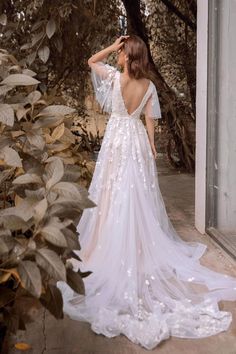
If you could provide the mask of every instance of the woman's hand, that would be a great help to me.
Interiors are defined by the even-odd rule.
[[[122,39],[126,39],[130,36],[126,35],[128,36],[121,36],[115,40],[115,42],[109,47],[112,48],[113,51],[117,51],[123,46],[124,42],[124,41],[121,42]]]
[[[156,160],[157,157],[157,152],[154,144],[151,144],[151,147],[153,155]]]
[[[121,42],[122,39],[126,39],[130,36],[120,36],[113,44],[105,48],[91,56],[88,60],[88,65],[90,66],[94,63],[101,61],[107,58],[108,55],[114,51],[118,51],[123,45],[124,43],[123,41]]]

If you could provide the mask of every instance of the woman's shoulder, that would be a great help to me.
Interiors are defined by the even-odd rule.
[[[147,85],[148,83],[148,86],[151,90],[152,91],[154,87],[155,89],[155,85],[153,81],[149,78],[145,77],[144,79],[145,79]]]

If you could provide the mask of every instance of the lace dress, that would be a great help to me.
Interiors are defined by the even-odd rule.
[[[157,170],[146,130],[140,118],[142,112],[154,119],[161,118],[161,112],[157,92],[152,80],[139,106],[132,114],[128,113],[123,99],[120,84],[120,72],[114,67],[102,62],[92,64],[91,76],[96,98],[104,110],[110,114],[89,190],[90,198],[96,203],[96,207],[84,210],[77,228],[80,235],[81,250],[76,252],[84,262],[82,264],[72,259],[74,269],[91,270],[93,273],[84,279],[86,296],[76,294],[66,283],[59,281],[57,285],[63,294],[64,310],[72,319],[89,322],[93,331],[111,338],[121,334],[126,336],[132,341],[148,349],[154,348],[157,344],[171,336],[186,338],[201,338],[217,334],[228,329],[232,320],[231,312],[220,311],[217,303],[221,300],[236,301],[236,278],[216,272],[200,264],[199,260],[207,248],[206,244],[183,241],[174,229],[168,217],[159,187]]]

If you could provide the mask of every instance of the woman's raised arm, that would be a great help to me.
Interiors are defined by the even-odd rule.
[[[114,51],[118,51],[122,46],[124,42],[122,42],[123,37],[124,38],[128,38],[130,36],[120,36],[114,43],[98,52],[91,56],[88,60],[88,65],[90,66],[95,63],[101,61],[102,61],[107,58],[108,55]]]

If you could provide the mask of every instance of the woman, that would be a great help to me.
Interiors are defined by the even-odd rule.
[[[73,319],[90,322],[92,328],[96,333],[111,337],[123,334],[132,341],[150,350],[170,335],[185,338],[201,338],[227,330],[232,320],[231,313],[220,311],[218,305],[219,300],[236,300],[236,278],[215,272],[201,265],[199,260],[208,246],[201,243],[183,241],[177,234],[168,218],[158,184],[158,175],[155,162],[156,154],[154,143],[154,119],[162,118],[157,91],[150,79],[147,47],[139,37],[133,35],[120,37],[110,46],[93,55],[88,61],[91,71],[93,85],[96,97],[102,108],[110,114],[94,173],[89,189],[90,197],[96,204],[95,208],[84,210],[77,229],[80,234],[81,250],[76,252],[83,260],[82,271],[91,270],[92,274],[84,279],[86,292],[86,297],[76,294],[63,282],[58,283],[64,297],[64,311]],[[119,54],[117,64],[124,69],[122,74],[114,67],[102,62],[113,50]],[[141,112],[145,114],[147,132],[140,118]],[[80,266],[74,259],[73,264],[75,269]]]

